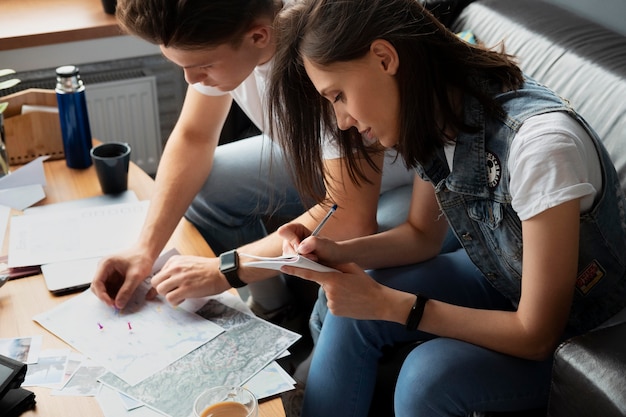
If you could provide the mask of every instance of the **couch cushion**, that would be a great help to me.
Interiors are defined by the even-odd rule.
[[[554,90],[569,101],[596,131],[610,154],[619,174],[622,188],[626,190],[626,37],[612,31],[552,4],[539,0],[476,0],[463,10],[453,26],[454,31],[471,30],[479,41],[490,47],[495,47],[502,41],[507,53],[517,56],[520,66],[526,73]]]
[[[618,325],[591,332],[564,342],[558,349],[555,356],[548,414],[551,417],[584,417],[591,416],[614,417],[626,416],[626,322]]]

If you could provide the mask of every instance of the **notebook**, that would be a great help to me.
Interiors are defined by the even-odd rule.
[[[313,270],[319,272],[341,272],[335,269],[318,263],[298,254],[291,254],[274,257],[264,257],[246,254],[241,253],[240,256],[248,257],[255,260],[243,264],[247,266],[266,269],[276,270],[280,271],[281,266],[288,265]]]

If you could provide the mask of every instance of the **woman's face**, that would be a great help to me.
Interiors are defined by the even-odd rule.
[[[362,58],[346,62],[338,62],[322,67],[313,63],[305,57],[304,62],[305,70],[318,92],[332,103],[336,116],[338,127],[343,130],[353,127],[370,139],[377,139],[384,147],[391,147],[397,144],[399,133],[399,92],[395,75],[397,68],[397,57],[394,49],[392,53],[393,57],[389,56],[389,43],[380,48],[375,47],[376,40],[367,54]]]

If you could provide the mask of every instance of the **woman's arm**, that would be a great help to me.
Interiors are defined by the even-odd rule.
[[[382,174],[383,155],[374,155],[373,159],[379,170],[364,162],[362,168],[370,183],[354,184],[348,177],[345,160],[337,159],[326,160],[324,166],[327,173],[327,181],[330,185],[326,194],[328,205],[320,204],[315,205],[281,229],[290,231],[288,238],[275,232],[264,238],[241,247],[239,252],[259,256],[278,256],[285,252],[293,252],[303,238],[309,235],[308,231],[313,230],[327,213],[332,204],[336,203],[338,207],[335,213],[329,218],[320,235],[335,240],[340,240],[369,235],[376,232],[378,227],[376,219]],[[243,264],[240,268],[240,277],[248,278],[247,282],[275,275],[273,271],[256,268],[247,268]]]
[[[446,337],[462,340],[507,354],[528,359],[541,360],[551,355],[559,341],[568,318],[576,280],[579,239],[579,224],[580,200],[576,199],[547,210],[522,223],[524,245],[522,292],[518,310],[513,312],[466,308],[431,299],[426,304],[419,330]],[[356,318],[386,320],[404,324],[415,299],[414,295],[389,288],[377,283],[354,264],[338,266],[344,273],[321,273],[289,267],[282,268],[284,272],[313,280],[325,286],[329,308],[334,314]],[[376,249],[380,254],[393,257],[393,251],[377,244]],[[402,251],[400,246],[394,245],[393,249]]]
[[[419,329],[443,336],[457,338],[501,352],[530,359],[543,359],[551,355],[559,341],[568,317],[575,287],[579,244],[579,200],[576,199],[547,210],[522,223],[524,250],[521,300],[517,311],[513,312],[478,310],[459,307],[431,300],[427,302],[423,318]]]
[[[374,235],[359,237],[335,243],[323,239],[312,237],[304,240],[298,248],[300,254],[315,254],[312,256],[325,264],[332,265],[353,262],[366,269],[371,269],[398,266],[416,263],[436,256],[440,251],[448,226],[447,220],[439,208],[432,185],[416,176],[414,180],[412,198],[408,218],[406,222],[392,229]],[[290,238],[289,230],[280,229],[281,234],[286,240]]]

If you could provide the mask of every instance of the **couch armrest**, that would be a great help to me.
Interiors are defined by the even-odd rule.
[[[626,416],[626,322],[594,331],[566,340],[556,351],[548,411],[548,417],[604,416],[602,417]]]

